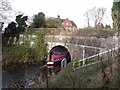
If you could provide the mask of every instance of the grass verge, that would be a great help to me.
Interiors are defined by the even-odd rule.
[[[57,76],[55,76],[51,79],[50,84],[49,84],[51,88],[104,88],[102,87],[110,88],[114,88],[118,87],[118,77],[119,77],[118,73],[118,69],[117,66],[118,68],[117,56],[112,62],[112,71],[113,71],[111,75],[110,73],[110,69],[108,60],[103,61],[104,65],[104,69],[107,77],[108,83],[106,84],[104,84],[103,79],[102,81],[103,75],[101,71],[101,67],[100,63],[98,63],[94,64],[79,68],[80,69],[74,70],[73,69],[72,63],[70,63],[62,70],[60,72]]]

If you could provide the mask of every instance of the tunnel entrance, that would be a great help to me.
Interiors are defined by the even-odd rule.
[[[53,47],[50,51],[51,58],[54,62],[54,66],[53,70],[56,74],[58,72],[68,64],[71,60],[70,54],[68,50],[66,50],[68,49],[63,46],[59,46],[61,45]]]

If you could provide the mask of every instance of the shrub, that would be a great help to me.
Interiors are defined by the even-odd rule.
[[[36,55],[36,51],[35,50],[30,48],[26,45],[17,45],[13,47],[8,47],[8,48],[3,50],[3,67],[7,68],[5,67],[9,68],[9,65],[11,68],[22,67],[20,66],[24,67],[26,63],[26,65],[33,64],[35,64],[36,58],[37,60]]]
[[[37,58],[41,61],[43,61],[46,53],[47,49],[45,42],[45,32],[46,31],[42,30],[38,32],[37,35],[37,40],[35,42],[35,46],[34,47],[36,51]]]

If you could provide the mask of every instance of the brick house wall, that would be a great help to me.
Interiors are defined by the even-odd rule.
[[[68,29],[77,29],[77,27],[74,22],[70,20],[68,18],[64,20],[61,24],[61,28]]]

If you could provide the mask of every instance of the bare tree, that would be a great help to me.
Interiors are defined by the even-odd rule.
[[[90,16],[88,11],[84,13],[85,18],[86,16],[88,28],[90,25]]]
[[[107,8],[100,7],[96,8],[98,7],[95,7],[91,9],[86,12],[85,13],[86,18],[87,16],[88,23],[90,19],[92,19],[95,25],[95,27],[101,23],[105,15],[106,9]]]
[[[0,21],[4,21],[8,19],[9,15],[8,15],[12,10],[10,0],[0,0]]]

